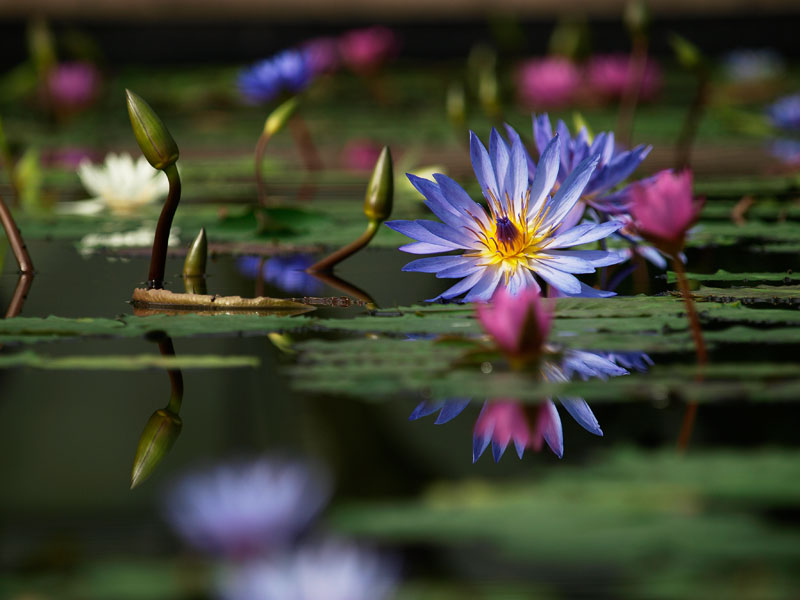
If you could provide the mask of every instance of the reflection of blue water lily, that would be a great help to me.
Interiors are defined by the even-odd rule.
[[[367,550],[340,541],[329,541],[322,544],[302,548],[291,554],[249,563],[231,568],[222,579],[219,592],[224,600],[386,600],[393,596],[399,578],[394,564]]]
[[[559,458],[563,455],[563,437],[561,421],[555,404],[551,398],[545,398],[542,404],[526,405],[513,399],[498,399],[485,402],[474,428],[473,441],[473,461],[477,460],[491,444],[493,457],[497,461],[501,458],[510,442],[514,443],[518,456],[522,458],[525,448],[531,448],[538,452],[545,442]],[[653,364],[649,356],[640,352],[607,353],[573,350],[566,350],[560,363],[546,360],[540,365],[544,381],[561,382],[577,379],[587,380],[591,378],[605,379],[629,374],[628,369],[643,371]],[[436,401],[426,400],[418,405],[408,419],[414,420],[439,412],[434,423],[443,424],[458,416],[467,406],[469,399],[456,398]],[[557,397],[558,401],[580,426],[595,435],[602,436],[603,432],[595,416],[583,398],[577,397]]]
[[[295,93],[303,90],[311,81],[313,75],[312,64],[306,52],[301,50],[288,49],[272,57],[261,61],[248,68],[241,71],[238,77],[238,87],[242,96],[248,103],[255,104],[268,102],[279,96],[282,92]]]
[[[773,125],[777,128],[787,130],[800,130],[800,93],[785,96],[776,101],[767,108],[767,114]]]
[[[314,263],[314,258],[306,253],[293,255],[275,256],[263,261],[259,256],[247,256],[237,259],[237,267],[240,273],[249,278],[255,279],[260,276],[265,281],[289,293],[297,293],[309,296],[319,295],[323,287],[320,281],[304,271]]]
[[[770,142],[769,147],[770,153],[777,159],[787,166],[800,166],[800,139],[778,138]]]
[[[281,548],[295,539],[323,507],[328,500],[328,484],[323,476],[303,464],[260,459],[254,461],[223,465],[189,475],[177,482],[168,493],[165,505],[166,517],[177,533],[190,545],[201,551],[237,558],[256,556]]]

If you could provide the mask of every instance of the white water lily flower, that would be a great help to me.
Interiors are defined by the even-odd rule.
[[[153,203],[162,198],[168,193],[169,185],[166,175],[155,169],[142,157],[135,161],[128,153],[118,154],[110,153],[106,157],[103,165],[93,165],[87,158],[81,161],[78,168],[78,174],[85,188],[92,196],[91,200],[66,204],[59,207],[61,213],[84,214],[96,214],[106,209],[117,215],[128,215],[134,213],[143,206]]]
[[[79,253],[83,256],[88,256],[101,249],[135,248],[150,246],[153,242],[155,230],[155,226],[151,224],[146,224],[137,229],[124,232],[100,233],[91,233],[84,236],[77,244]],[[180,245],[180,232],[177,227],[172,227],[168,241],[168,247],[174,247]]]

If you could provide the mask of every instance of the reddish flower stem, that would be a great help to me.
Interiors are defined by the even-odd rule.
[[[307,170],[312,171],[318,171],[322,170],[323,165],[317,149],[310,134],[309,130],[304,119],[296,113],[289,119],[289,126],[295,141],[299,149],[304,163]]]
[[[698,383],[703,380],[702,368],[708,363],[707,352],[703,337],[698,315],[689,289],[683,264],[679,258],[674,258],[673,263],[680,291],[684,300],[695,346],[698,368],[698,372],[695,379]],[[693,431],[697,410],[697,403],[692,401],[687,404],[677,444],[679,452],[685,452],[688,448],[689,442]]]
[[[149,273],[147,285],[147,289],[163,289],[169,238],[172,222],[180,200],[181,192],[181,183],[176,164],[172,163],[163,169],[169,180],[169,192],[158,221],[153,243]]]
[[[28,273],[32,274],[34,269],[33,264],[28,252],[24,241],[10,211],[0,196],[0,220],[6,233],[10,245],[17,261],[21,273]]]
[[[336,265],[352,255],[367,245],[378,231],[380,223],[375,221],[370,221],[367,228],[361,236],[354,241],[338,250],[306,269],[306,272],[313,274],[323,272],[331,272]]]

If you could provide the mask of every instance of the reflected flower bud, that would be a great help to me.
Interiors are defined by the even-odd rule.
[[[155,468],[169,451],[181,432],[182,421],[179,415],[167,409],[159,409],[152,414],[145,427],[140,437],[134,461],[131,477],[131,489],[137,486],[150,476]]]

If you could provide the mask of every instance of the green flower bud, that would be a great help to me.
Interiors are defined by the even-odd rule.
[[[167,409],[160,409],[155,411],[148,421],[140,437],[131,475],[131,490],[148,478],[173,445],[180,433],[182,426],[182,422],[179,415]]]
[[[623,20],[630,33],[634,35],[645,33],[650,24],[650,15],[646,0],[631,0],[625,5],[623,16]]]
[[[274,109],[266,119],[264,127],[264,136],[271,137],[281,130],[292,116],[297,108],[299,103],[299,99],[295,96],[290,98]]]
[[[188,250],[184,263],[183,272],[184,277],[201,277],[205,275],[206,269],[208,249],[208,242],[205,228],[203,226]]]
[[[150,164],[156,169],[163,170],[177,161],[179,157],[179,151],[176,143],[167,128],[155,112],[144,99],[126,88],[127,105],[133,131],[140,149]]]
[[[697,46],[682,36],[672,32],[670,36],[669,41],[680,65],[687,70],[694,71],[702,68],[705,64],[705,60],[701,52]]]
[[[364,207],[364,212],[371,223],[379,223],[387,219],[391,215],[393,202],[393,167],[391,153],[388,146],[384,146],[376,163],[366,191]]]

